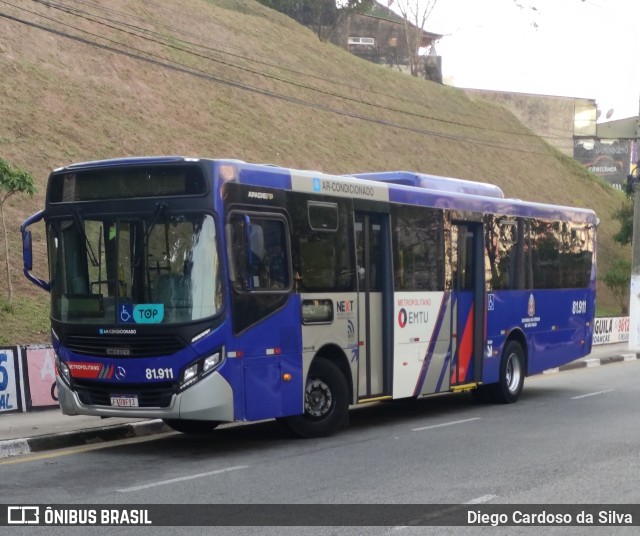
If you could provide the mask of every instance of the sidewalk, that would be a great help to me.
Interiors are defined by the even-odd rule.
[[[92,416],[65,416],[57,408],[23,413],[0,414],[0,459],[4,458],[49,450],[145,436],[170,431],[169,427],[159,420],[116,418],[104,418]]]
[[[122,418],[104,418],[89,416],[65,416],[57,409],[22,413],[0,414],[0,459],[35,452],[143,436],[171,431],[161,420],[130,419]],[[611,363],[637,359],[636,354],[629,351],[627,343],[596,346],[588,356],[548,372],[554,372],[585,367],[593,367]]]

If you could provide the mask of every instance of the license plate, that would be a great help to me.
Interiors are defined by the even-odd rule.
[[[115,394],[111,396],[111,406],[120,407],[138,407],[138,395],[129,395]]]

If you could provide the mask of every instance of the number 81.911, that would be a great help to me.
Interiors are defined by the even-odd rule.
[[[145,372],[146,378],[150,380],[159,379],[174,379],[173,368],[147,368]]]

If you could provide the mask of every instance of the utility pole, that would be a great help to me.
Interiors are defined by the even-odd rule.
[[[627,178],[627,186],[633,188],[634,198],[633,232],[632,243],[632,265],[631,274],[629,311],[630,315],[629,338],[629,350],[633,352],[640,353],[640,187],[638,174],[638,170],[640,166],[640,161],[638,161],[633,171]]]

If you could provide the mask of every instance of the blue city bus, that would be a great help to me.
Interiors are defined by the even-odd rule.
[[[176,157],[142,157],[78,163],[53,171],[48,180],[45,209],[28,218],[21,226],[25,276],[51,294],[52,345],[55,350],[59,401],[64,414],[163,419],[171,428],[186,433],[206,433],[220,423],[277,418],[301,437],[325,437],[347,424],[350,406],[377,401],[470,390],[475,398],[509,404],[519,399],[525,377],[580,358],[591,351],[596,286],[595,249],[597,218],[591,210],[507,199],[494,185],[404,171],[338,175],[229,160]],[[32,274],[32,224],[45,221],[49,266],[48,281]]]

